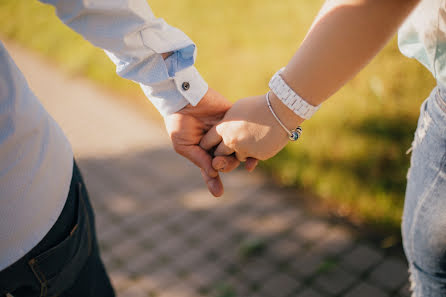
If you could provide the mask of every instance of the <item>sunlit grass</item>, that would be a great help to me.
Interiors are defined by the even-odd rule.
[[[304,137],[297,143],[291,144],[275,158],[264,163],[263,167],[281,184],[316,194],[320,200],[341,215],[349,216],[356,221],[383,227],[395,233],[399,227],[403,202],[406,172],[409,165],[409,157],[405,153],[410,145],[415,128],[420,103],[428,94],[434,83],[429,73],[417,63],[401,56],[394,39],[363,72],[323,106],[313,119],[304,124]],[[199,48],[197,66],[210,85],[232,100],[265,92],[269,78],[277,69],[286,64],[301,42],[322,1],[286,0],[281,1],[265,0],[229,0],[225,1],[183,0],[176,1],[150,0],[154,12],[185,32],[195,41]],[[60,23],[50,6],[27,0],[0,0],[0,31],[2,35],[12,39],[49,57],[68,72],[88,77],[113,90],[135,97],[141,98],[139,87],[114,75],[114,67],[101,50],[95,48]]]

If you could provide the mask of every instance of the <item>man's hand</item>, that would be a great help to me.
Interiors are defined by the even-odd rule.
[[[201,140],[200,145],[205,151],[216,146],[214,156],[221,156],[230,155],[234,153],[239,161],[244,161],[251,157],[260,160],[269,159],[279,152],[289,141],[287,134],[279,124],[272,114],[268,107],[265,98],[265,95],[251,97],[240,100],[234,104],[219,124],[208,132]],[[271,92],[271,102],[274,110],[285,125],[291,129],[296,128],[303,120],[287,107]]]
[[[230,171],[236,168],[241,163],[233,156],[226,156],[218,157],[213,160],[213,155],[208,152],[212,149],[211,147],[207,150],[202,149],[199,144],[204,134],[208,131],[222,119],[227,111],[232,105],[227,99],[213,89],[210,88],[196,107],[189,105],[179,111],[164,118],[164,120],[175,151],[188,159],[201,168],[201,172],[211,194],[219,198],[223,193],[223,186],[217,170],[224,171]]]

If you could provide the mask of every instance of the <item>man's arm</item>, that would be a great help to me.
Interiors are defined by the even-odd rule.
[[[162,19],[156,18],[145,0],[41,0],[39,1],[53,5],[59,18],[66,24],[93,44],[105,50],[109,57],[116,65],[116,72],[122,77],[139,83],[146,95],[164,117],[175,149],[179,153],[190,160],[202,169],[203,176],[212,194],[217,196],[222,194],[223,188],[217,172],[212,166],[212,156],[197,145],[206,131],[209,121],[218,122],[230,106],[229,102],[222,96],[213,90],[209,90],[207,85],[194,66],[196,55],[196,46],[183,32],[165,23]],[[232,168],[238,166],[238,161],[233,157],[219,158],[225,161]],[[184,110],[190,118],[195,121],[184,121]],[[195,108],[203,98],[207,98],[199,108]],[[211,103],[214,108],[202,108]],[[207,114],[203,115],[202,109],[207,109]],[[181,134],[181,138],[171,136]]]
[[[144,92],[163,116],[176,112],[188,104],[195,106],[205,94],[208,87],[194,66],[196,55],[196,47],[186,34],[175,28],[170,26],[162,19],[156,18],[145,0],[126,0],[122,1],[112,0],[107,1],[67,0],[41,0],[39,1],[53,5],[59,18],[68,26],[80,34],[91,43],[105,50],[108,55],[115,64],[117,74],[124,78],[140,83]]]

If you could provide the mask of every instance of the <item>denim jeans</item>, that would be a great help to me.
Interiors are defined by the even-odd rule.
[[[409,170],[402,227],[404,249],[408,260],[411,277],[413,294],[414,297],[435,297],[446,296],[446,89],[442,87],[436,87],[432,92],[429,98],[422,104],[417,128],[412,148],[411,166]]]
[[[0,272],[0,296],[3,297],[8,293],[15,297],[54,296],[111,297],[115,296],[99,254],[94,224],[94,217],[85,186],[78,168],[74,162],[73,174],[68,197],[61,214],[55,224],[39,244],[23,257],[4,270]]]

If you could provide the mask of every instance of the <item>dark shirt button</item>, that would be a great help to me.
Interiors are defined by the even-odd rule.
[[[190,89],[190,83],[188,82],[183,82],[182,87],[182,89],[186,91]]]

